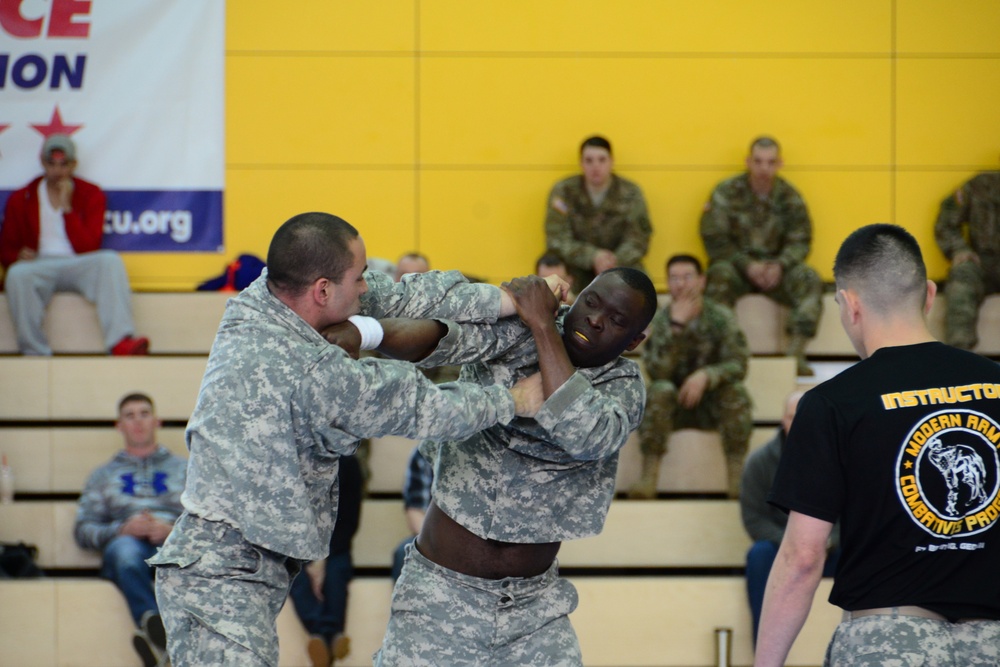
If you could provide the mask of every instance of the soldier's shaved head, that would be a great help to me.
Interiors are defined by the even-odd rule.
[[[780,154],[781,149],[778,141],[772,137],[765,135],[757,137],[751,142],[749,149],[749,153],[752,153],[756,149],[768,149],[773,148],[777,150],[778,154]]]
[[[354,257],[349,247],[350,242],[360,235],[350,223],[334,215],[318,212],[310,212],[293,216],[279,228],[272,239],[267,256],[268,283],[275,289],[293,295],[300,295],[319,278],[324,277],[335,283],[339,283],[344,273],[353,263]]]

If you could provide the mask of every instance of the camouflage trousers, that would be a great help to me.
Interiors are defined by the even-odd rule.
[[[783,272],[782,280],[778,287],[763,294],[777,302],[790,308],[787,331],[790,335],[811,338],[815,336],[822,313],[823,284],[818,274],[806,264],[796,264]],[[709,267],[706,274],[707,278],[706,296],[732,308],[739,297],[752,292],[758,292],[741,272],[731,262],[715,261]]]
[[[427,559],[411,544],[408,548],[402,573],[394,589],[388,626],[381,650],[373,656],[375,667],[582,667],[582,659],[576,635],[567,617],[577,606],[578,598],[574,585],[559,577],[556,562],[546,572],[536,577],[489,580],[461,574],[440,566]]]
[[[978,343],[977,326],[980,307],[986,295],[1000,292],[1000,264],[985,262],[986,266],[970,261],[954,265],[950,269],[944,291],[946,302],[945,329],[945,343],[964,349],[972,349]]]
[[[149,563],[157,568],[156,597],[168,638],[168,653],[174,667],[199,667],[205,665],[232,667],[277,667],[279,655],[276,620],[288,594],[291,582],[300,569],[300,562],[248,544],[237,530],[223,523],[207,521],[185,513],[175,525],[170,542]]]
[[[893,617],[886,615],[864,617],[841,623],[836,630],[827,651],[823,667],[995,667],[1000,664],[1000,621],[974,621],[955,623],[930,619],[905,616]]]
[[[647,396],[644,416],[639,428],[640,447],[642,454],[661,457],[666,452],[668,436],[675,430],[686,428],[719,431],[727,464],[727,474],[730,489],[737,494],[744,461],[753,427],[751,398],[741,382],[723,384],[711,390],[706,391],[698,405],[691,409],[681,408],[678,403],[678,390],[675,384],[667,380],[657,380],[647,384]]]

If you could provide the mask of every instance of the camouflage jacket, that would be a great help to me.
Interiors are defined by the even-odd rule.
[[[700,231],[710,261],[730,261],[739,271],[744,272],[749,261],[776,260],[786,269],[803,262],[810,250],[811,238],[811,223],[807,208],[799,193],[786,181],[777,176],[770,197],[760,198],[751,190],[748,174],[744,173],[721,182],[714,190],[701,216]]]
[[[340,348],[330,344],[314,329],[268,291],[266,273],[228,303],[216,337],[186,435],[190,454],[187,485],[181,500],[189,513],[237,528],[248,542],[296,559],[315,560],[327,554],[338,505],[336,485],[340,455],[353,453],[360,438],[394,434],[414,438],[461,438],[513,417],[513,400],[506,388],[466,384],[434,385],[415,366],[403,362],[370,358],[354,361]],[[464,313],[497,314],[500,294],[495,286],[467,284],[459,273],[431,272],[396,285],[385,275],[366,274],[371,289],[364,302],[368,312],[377,316],[459,316]],[[185,541],[175,528],[157,560],[160,564],[188,556]]]
[[[1000,259],[1000,172],[985,172],[974,177],[961,186],[957,191],[942,202],[935,226],[935,238],[943,253],[950,259],[957,253],[971,250],[983,257],[995,260]],[[963,225],[968,225],[968,241],[963,233]]]
[[[494,426],[463,440],[423,444],[420,451],[436,465],[432,496],[436,504],[455,521],[481,538],[518,543],[545,543],[585,537],[601,532],[614,491],[619,451],[642,420],[646,394],[637,363],[621,358],[600,367],[579,369],[547,399],[534,419],[516,418],[507,425]],[[537,350],[529,329],[517,318],[507,318],[493,326],[449,325],[449,332],[423,365],[466,363],[461,377],[487,387],[510,387],[515,381],[539,371]],[[563,307],[557,320],[559,329],[568,306]]]
[[[594,254],[601,249],[613,250],[618,259],[619,266],[642,269],[642,259],[647,253],[652,230],[645,200],[639,185],[612,174],[612,182],[601,204],[596,207],[591,200],[582,175],[573,176],[556,183],[549,195],[545,227],[548,247],[557,251],[565,261],[575,278],[575,291],[580,292],[594,277],[592,269]]]
[[[698,370],[705,370],[709,377],[709,388],[713,389],[724,383],[735,383],[746,377],[749,351],[745,335],[739,326],[732,310],[705,297],[701,316],[689,322],[679,333],[674,333],[670,325],[670,306],[660,310],[653,319],[650,333],[642,349],[642,358],[647,373],[652,380],[669,380],[679,387],[687,377]]]

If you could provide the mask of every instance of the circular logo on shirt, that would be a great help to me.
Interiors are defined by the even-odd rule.
[[[970,410],[945,410],[925,417],[911,430],[901,448],[897,462],[897,492],[905,510],[918,525],[932,535],[942,538],[964,537],[984,531],[1000,519],[1000,425],[989,416]]]

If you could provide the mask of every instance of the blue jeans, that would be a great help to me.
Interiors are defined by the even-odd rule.
[[[146,541],[127,535],[119,535],[112,539],[104,549],[101,576],[113,582],[123,593],[137,628],[143,615],[147,611],[158,612],[153,585],[154,570],[144,562],[155,554],[158,548]]]
[[[754,543],[748,552],[746,558],[746,580],[749,603],[753,619],[753,638],[755,644],[757,635],[767,580],[778,551],[779,544],[768,540],[763,540]],[[828,554],[823,572],[823,577],[832,577],[836,569],[837,562],[841,551],[837,549]]]
[[[326,565],[326,573],[323,589],[324,600],[317,599],[311,590],[309,578],[303,570],[294,580],[289,593],[295,609],[308,634],[322,636],[328,643],[335,635],[345,630],[348,585],[353,576],[353,567],[350,552],[329,554]]]

